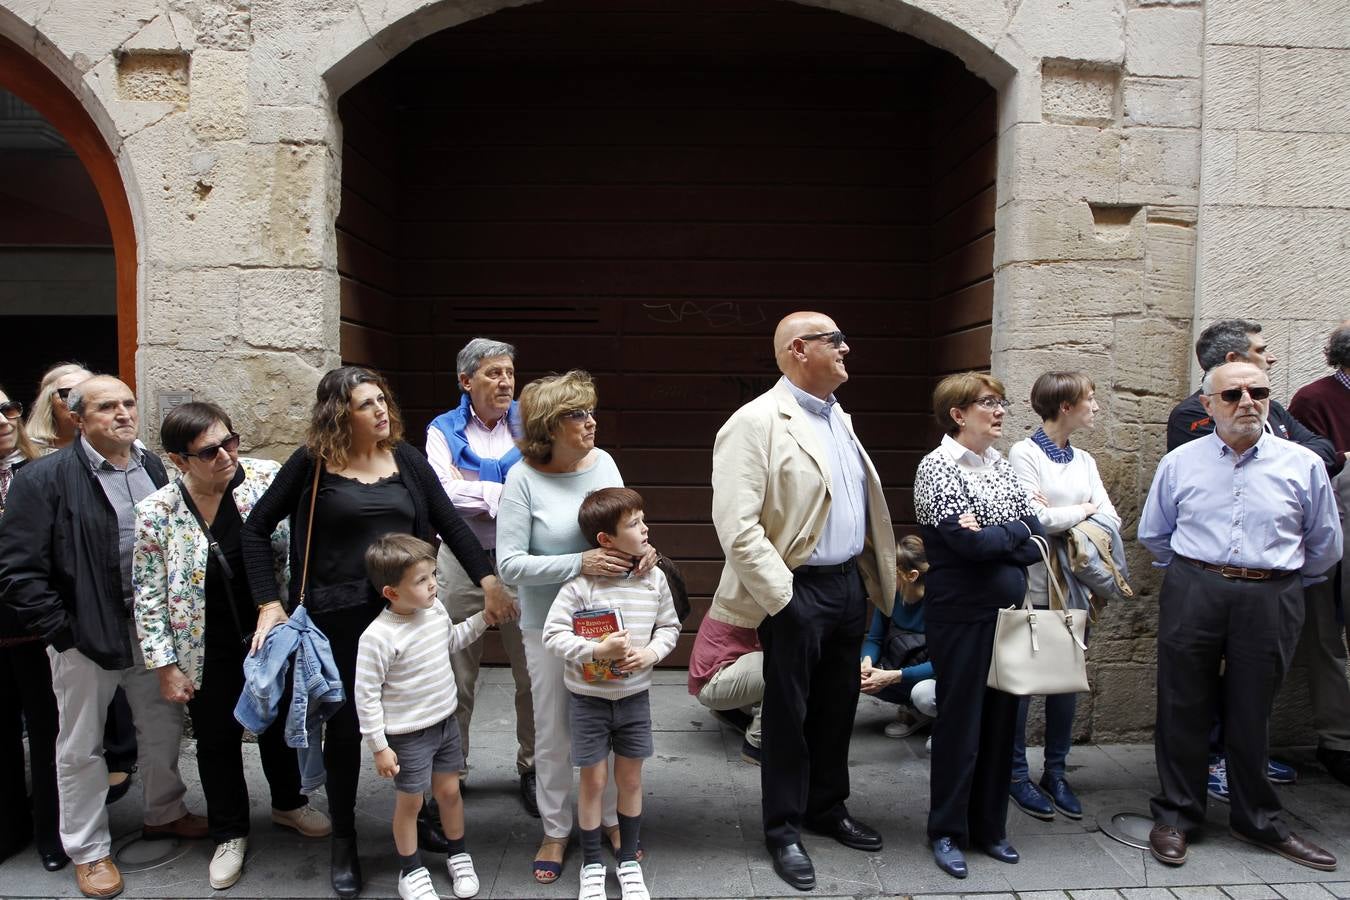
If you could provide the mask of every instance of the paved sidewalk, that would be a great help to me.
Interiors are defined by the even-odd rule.
[[[1149,745],[1075,746],[1068,773],[1086,808],[1083,821],[1040,822],[1012,809],[1008,829],[1023,862],[1012,867],[972,854],[968,880],[953,880],[935,868],[924,842],[928,763],[922,735],[897,741],[881,734],[890,711],[869,697],[860,704],[852,746],[852,814],[882,830],[887,848],[877,855],[855,852],[821,838],[806,837],[821,882],[810,897],[1013,895],[1029,900],[1324,900],[1350,895],[1350,790],[1329,778],[1306,749],[1281,754],[1300,766],[1299,784],[1279,789],[1293,828],[1341,857],[1342,871],[1323,874],[1238,842],[1227,835],[1225,805],[1214,804],[1208,836],[1193,844],[1189,863],[1172,870],[1098,832],[1095,818],[1129,810],[1147,812],[1147,796],[1156,784]],[[759,772],[739,759],[740,737],[720,726],[685,691],[683,673],[662,672],[652,692],[657,756],[646,766],[647,795],[643,834],[648,857],[644,867],[653,898],[704,898],[794,896],[771,870],[759,826]],[[540,836],[537,821],[526,816],[518,802],[509,671],[485,670],[474,728],[474,749],[466,805],[469,846],[482,882],[480,897],[575,898],[579,851],[573,846],[561,881],[547,888],[533,883],[530,862]],[[212,892],[207,884],[208,842],[181,845],[174,857],[137,871],[129,861],[162,852],[166,845],[137,843],[141,796],[136,789],[111,809],[129,898],[187,898],[219,895],[234,898],[329,897],[327,840],[309,841],[269,823],[262,772],[249,745],[255,828],[243,877],[228,891]],[[393,791],[368,768],[363,774],[359,826],[367,898],[396,897],[397,864],[389,831]],[[51,875],[41,869],[35,852],[25,851],[0,866],[0,897],[79,897],[70,868]],[[187,742],[182,763],[194,811],[204,812],[191,742]],[[442,858],[428,857],[439,891],[451,896]],[[1033,750],[1033,774],[1039,774],[1039,754]],[[609,897],[619,895],[611,874]]]

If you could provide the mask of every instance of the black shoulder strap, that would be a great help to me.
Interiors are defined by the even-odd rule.
[[[208,550],[219,566],[223,577],[228,604],[239,634],[245,634],[240,621],[233,591],[234,572],[221,548],[204,519],[181,478],[176,480],[176,486],[186,506],[193,516],[208,541]]]

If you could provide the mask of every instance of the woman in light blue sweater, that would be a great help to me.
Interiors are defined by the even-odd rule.
[[[571,799],[572,777],[567,699],[562,660],[543,648],[543,627],[549,608],[562,585],[578,574],[613,576],[632,570],[646,571],[656,562],[654,550],[638,562],[618,551],[592,547],[582,534],[576,517],[583,498],[599,488],[624,486],[612,456],[595,446],[595,387],[588,373],[576,370],[560,375],[547,376],[525,386],[518,401],[523,435],[519,443],[524,463],[512,467],[505,481],[497,521],[497,549],[500,578],[516,589],[521,608],[521,628],[531,682],[536,734],[537,798],[544,837],[534,862],[534,879],[546,884],[557,880],[573,822]],[[616,790],[611,782],[604,795],[602,821],[607,834],[617,836]]]

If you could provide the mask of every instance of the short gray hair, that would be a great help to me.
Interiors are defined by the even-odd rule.
[[[84,410],[85,396],[87,388],[86,387],[90,380],[99,377],[99,373],[95,373],[71,389],[67,397],[66,403],[68,411],[75,415],[84,415]]]
[[[1343,368],[1350,367],[1350,323],[1340,326],[1332,333],[1324,350],[1327,364],[1335,368]]]
[[[455,382],[459,383],[458,375],[466,375],[471,378],[485,359],[501,356],[507,356],[514,362],[516,351],[511,344],[482,337],[476,337],[467,343],[457,356],[456,364],[457,372]]]
[[[1258,323],[1240,319],[1227,319],[1214,322],[1202,331],[1195,345],[1195,350],[1200,369],[1208,371],[1225,362],[1228,353],[1232,352],[1245,357],[1251,343],[1249,335],[1262,332],[1262,326]]]

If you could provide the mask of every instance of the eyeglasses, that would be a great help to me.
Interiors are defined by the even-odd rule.
[[[1269,399],[1271,388],[1264,386],[1247,387],[1231,388],[1223,391],[1211,393],[1207,396],[1219,396],[1225,403],[1232,404],[1240,402],[1244,392],[1248,394],[1253,401],[1263,401]]]
[[[237,451],[241,442],[241,438],[238,434],[231,432],[225,440],[219,443],[206,447],[194,452],[188,451],[183,451],[179,454],[186,457],[193,457],[205,463],[213,462],[217,457],[220,451],[224,450],[227,454]]]
[[[23,414],[23,404],[18,401],[8,401],[0,404],[0,413],[3,417],[12,421],[20,419]]]
[[[560,418],[579,422],[594,417],[594,410],[590,409],[575,409],[561,413]]]
[[[837,348],[847,341],[845,335],[841,330],[834,330],[836,331],[816,333],[798,336],[798,339],[805,341],[818,340],[824,340],[830,343],[832,346]]]
[[[1007,409],[1012,406],[1012,402],[1005,399],[993,396],[985,396],[972,401],[972,405],[980,406],[981,408],[992,411],[998,408]]]
[[[66,402],[70,393],[73,389],[73,387],[65,387],[63,388],[59,388],[54,391],[55,395],[64,402]]]

